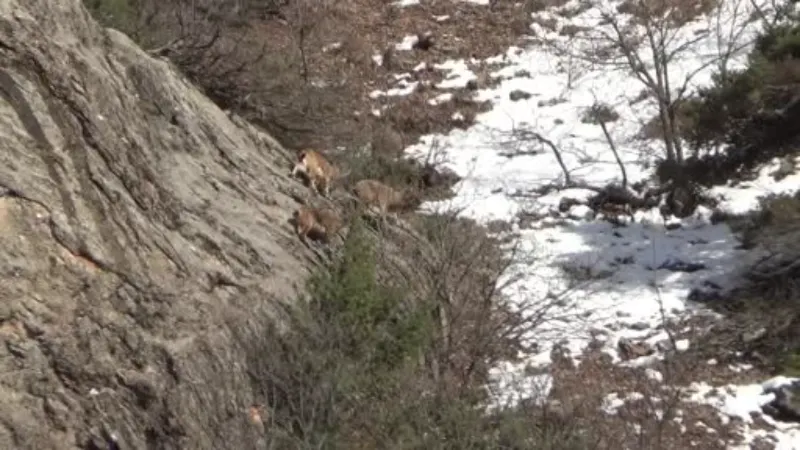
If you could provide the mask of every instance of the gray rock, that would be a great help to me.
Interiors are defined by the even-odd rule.
[[[675,347],[670,339],[665,339],[658,341],[656,344],[656,349],[659,351],[663,352],[667,352],[675,350]]]
[[[243,340],[236,333],[259,333],[280,302],[296,299],[314,255],[297,241],[288,221],[298,203],[289,195],[303,186],[288,177],[290,155],[272,138],[235,116],[229,117],[165,61],[152,58],[120,32],[103,29],[91,19],[80,0],[8,0],[0,3],[0,37],[3,59],[0,76],[0,185],[0,273],[16,273],[3,278],[0,300],[2,315],[17,322],[3,321],[0,347],[3,399],[0,405],[0,448],[37,449],[108,447],[117,437],[122,448],[223,448],[222,443],[255,443],[251,428],[239,425],[239,411],[262,394],[253,389]]]
[[[686,262],[681,260],[673,259],[669,259],[660,264],[657,268],[658,270],[665,269],[674,272],[681,272],[692,273],[701,270],[705,270],[706,266],[701,263]]]
[[[800,380],[783,386],[773,388],[765,389],[763,393],[767,394],[771,393],[775,395],[775,399],[762,407],[762,411],[776,420],[787,422],[800,422]]]
[[[640,321],[641,322],[636,322],[628,325],[628,328],[638,331],[642,331],[650,328],[650,324],[646,322]]]
[[[696,288],[692,288],[687,298],[691,301],[701,303],[711,303],[723,300],[723,296],[718,291]]]
[[[518,89],[514,90],[509,93],[509,98],[510,100],[515,102],[521,100],[526,100],[532,97],[532,94],[529,93]]]
[[[780,181],[790,175],[795,174],[795,164],[794,159],[790,156],[788,156],[780,159],[778,169],[770,174],[776,181]]]
[[[566,213],[575,206],[583,204],[579,200],[568,197],[563,197],[559,202],[558,211],[562,213]]]

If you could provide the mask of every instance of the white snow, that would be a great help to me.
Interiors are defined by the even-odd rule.
[[[762,406],[775,399],[773,394],[765,394],[766,389],[787,384],[795,380],[784,377],[777,377],[760,384],[756,384],[740,386],[731,385],[715,388],[704,383],[693,383],[690,387],[689,400],[698,403],[712,405],[717,409],[724,422],[728,421],[732,418],[737,418],[741,421],[742,433],[744,440],[738,445],[727,448],[744,450],[751,449],[750,445],[755,439],[771,436],[777,440],[774,448],[783,450],[800,449],[800,428],[789,424],[776,421],[769,416],[765,415],[760,416],[764,421],[775,428],[779,433],[772,433],[759,427],[750,427],[753,423],[751,413],[759,413]]]
[[[605,397],[600,408],[603,412],[610,415],[617,414],[618,409],[623,406],[628,402],[631,402],[641,400],[645,398],[643,394],[636,392],[630,392],[621,397],[619,393],[613,392]]]
[[[476,79],[475,75],[468,67],[465,60],[461,59],[456,61],[451,60],[444,63],[434,65],[435,69],[450,71],[450,74],[446,76],[444,80],[436,85],[435,87],[441,89],[463,88],[471,80]]]
[[[769,176],[778,166],[777,161],[773,161],[772,164],[768,165],[761,169],[759,177],[754,181],[740,184],[733,194],[731,189],[718,187],[711,189],[711,192],[728,197],[736,195],[736,202],[726,202],[723,209],[728,212],[738,214],[753,210],[758,207],[758,199],[766,193],[779,194],[796,192],[798,185],[798,178],[795,176],[790,176],[779,181]]]
[[[522,276],[504,291],[516,307],[532,315],[547,309],[547,319],[529,335],[541,351],[524,357],[520,364],[503,363],[492,372],[496,380],[492,390],[498,405],[523,397],[545,398],[552,385],[546,374],[554,342],[562,342],[577,361],[592,339],[593,331],[604,330],[603,351],[620,363],[616,349],[620,339],[643,340],[653,345],[670,340],[661,326],[665,319],[710,313],[686,300],[691,289],[713,282],[719,286],[759,255],[736,249],[738,243],[726,224],[711,225],[709,209],[700,207],[694,216],[681,220],[679,229],[667,230],[658,209],[636,213],[636,222],[620,228],[594,217],[586,207],[576,206],[559,218],[542,219],[526,230],[515,226],[517,262],[509,276]],[[533,138],[537,132],[559,147],[572,179],[598,186],[621,181],[620,171],[599,126],[580,121],[587,108],[599,101],[611,105],[621,118],[608,126],[625,165],[630,184],[651,175],[654,158],[662,152],[660,142],[633,139],[644,122],[655,116],[656,106],[652,100],[634,101],[645,87],[627,70],[609,65],[580,63],[534,43],[528,48],[512,48],[490,60],[506,64],[492,75],[502,80],[496,87],[478,91],[477,101],[491,100],[493,109],[476,117],[476,123],[465,130],[455,129],[447,134],[425,136],[406,152],[413,157],[425,157],[432,148],[442,149],[445,165],[463,177],[452,200],[424,204],[424,211],[460,208],[463,214],[484,223],[496,219],[514,220],[518,212],[553,213],[563,198],[586,199],[593,192],[570,188],[534,198],[530,193],[539,186],[564,180],[562,172],[550,149]],[[670,48],[684,47],[670,66],[672,85],[694,89],[709,83],[721,49],[735,48],[727,67],[741,67],[759,22],[743,23],[753,10],[750,1],[725,0],[719,12],[685,26],[669,41]],[[794,191],[800,188],[800,175],[792,175],[777,183],[768,175],[775,167],[764,167],[756,180],[743,186],[714,188],[711,192],[724,197],[722,207],[733,212],[750,211],[764,194]],[[762,394],[762,385],[728,387],[733,394],[706,397],[711,388],[698,383],[690,400],[714,405],[724,416],[748,417],[770,398]],[[621,16],[616,10],[619,0],[605,0],[569,19],[544,10],[539,17],[557,19],[561,30],[566,25],[586,26],[591,37],[610,30],[600,16],[605,11]],[[475,76],[463,59],[433,66],[450,72],[436,89],[462,88]],[[575,46],[580,43],[533,23],[530,27],[537,37]],[[565,276],[564,267],[578,268],[595,278],[576,286]],[[776,426],[787,450],[792,439],[800,442],[798,427]],[[412,91],[416,84],[400,78],[401,87],[369,96],[400,95]],[[509,94],[518,89],[532,94],[528,100],[510,101]],[[396,48],[409,50],[417,37],[409,36]],[[670,270],[677,264],[698,266],[694,272]],[[661,353],[626,364],[646,364],[662,357]],[[675,350],[684,351],[692,345],[688,340],[678,340]],[[606,410],[613,411],[623,399],[609,398]],[[749,441],[766,431],[746,428]],[[444,92],[430,100],[433,105],[449,100]],[[651,369],[646,376],[661,382],[664,375]],[[741,27],[741,31],[734,42],[727,31]],[[648,52],[642,50],[643,63],[652,67]],[[575,8],[579,1],[573,0],[559,9]],[[452,119],[464,120],[457,111]],[[526,375],[534,367],[538,375]]]
[[[662,373],[649,367],[645,369],[645,375],[650,379],[657,382],[662,382],[664,377]]]
[[[409,81],[406,79],[399,79],[397,83],[398,87],[387,90],[388,91],[373,90],[369,95],[370,98],[374,99],[387,96],[405,96],[413,92],[416,88],[419,82],[415,81]]]
[[[532,400],[537,404],[544,404],[552,388],[553,380],[548,374],[527,375],[519,372],[509,363],[505,362],[500,365],[494,385],[490,388],[496,402],[501,405],[512,405],[524,399],[528,399]]]
[[[325,52],[329,52],[331,51],[340,49],[342,47],[342,43],[340,42],[335,42],[326,45],[322,47],[322,51]]]
[[[412,50],[414,45],[419,41],[418,36],[414,35],[408,35],[399,43],[395,44],[395,49],[399,51],[408,51]]]
[[[454,94],[450,93],[443,93],[429,100],[428,101],[429,104],[433,106],[441,104],[451,100]]]

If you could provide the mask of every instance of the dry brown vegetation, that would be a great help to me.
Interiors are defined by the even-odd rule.
[[[225,108],[235,109],[252,121],[263,126],[288,147],[357,147],[371,140],[370,130],[377,119],[371,115],[371,102],[366,95],[375,88],[382,89],[401,66],[410,69],[423,61],[430,64],[458,57],[484,58],[503,51],[527,30],[527,21],[511,3],[501,3],[492,9],[466,3],[432,2],[403,9],[380,0],[350,0],[341,2],[283,1],[194,1],[159,2],[152,0],[85,0],[105,22],[128,33],[153,53],[168,56]],[[372,59],[408,35],[431,31],[433,36],[431,49],[393,52],[393,71],[377,65]],[[428,116],[404,125],[409,141],[441,125],[449,127],[451,111],[446,115]],[[414,108],[415,100],[398,99],[400,109]],[[445,21],[436,19],[445,15],[450,16]]]
[[[261,393],[256,421],[263,422],[263,438],[276,448],[313,448],[324,444],[325,448],[492,448],[536,442],[547,448],[569,448],[581,441],[581,435],[561,432],[556,424],[538,417],[534,429],[517,427],[534,416],[527,410],[486,415],[478,407],[486,398],[487,369],[501,360],[511,358],[526,348],[520,337],[542,323],[543,315],[526,317],[509,309],[502,299],[500,282],[512,261],[482,227],[454,215],[417,217],[409,225],[373,231],[357,216],[352,223],[344,246],[327,268],[312,278],[309,287],[310,299],[287,309],[283,321],[292,325],[285,331],[273,328],[265,334],[240,336],[250,350],[249,365],[254,387]],[[539,308],[554,299],[542,299]]]
[[[618,12],[624,14],[629,14],[635,18],[637,22],[644,25],[654,17],[669,17],[668,26],[678,28],[701,16],[708,14],[719,4],[718,0],[626,0],[617,7]]]
[[[726,315],[727,320],[717,325],[708,344],[710,348],[726,349],[717,353],[726,354],[736,351],[742,352],[748,361],[768,372],[796,376],[800,373],[800,343],[798,305],[800,298],[800,285],[797,280],[800,268],[797,221],[800,216],[800,198],[796,195],[769,196],[762,200],[760,209],[743,217],[729,217],[725,219],[747,244],[766,250],[767,254],[742,273],[742,284],[724,296],[705,297],[698,292],[697,299]]]
[[[289,149],[318,148],[331,155],[334,163],[360,161],[347,181],[352,183],[360,178],[374,178],[404,187],[427,190],[434,197],[446,196],[447,186],[429,182],[432,166],[406,162],[402,157],[402,148],[415,142],[421,135],[468,126],[489,104],[472,101],[473,85],[453,90],[440,90],[432,86],[442,80],[442,72],[432,68],[435,63],[458,58],[483,58],[503,52],[527,29],[527,20],[511,2],[501,2],[489,8],[464,2],[435,1],[404,8],[380,0],[314,1],[225,1],[84,0],[101,22],[126,32],[152,54],[169,58],[217,103],[265,129]],[[369,98],[370,91],[391,88],[395,82],[393,74],[406,69],[420,85],[410,96]],[[389,51],[407,35],[430,35],[429,46],[408,51]],[[429,101],[447,91],[454,93],[453,99],[432,107]],[[366,162],[360,153],[366,146],[379,162]],[[375,64],[374,55],[391,56],[383,66]],[[493,81],[479,72],[480,88]],[[428,65],[424,71],[411,71],[422,62]],[[436,176],[439,180],[453,181],[453,177]],[[383,112],[377,117],[373,111],[380,108]]]

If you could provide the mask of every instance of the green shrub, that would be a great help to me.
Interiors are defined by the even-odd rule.
[[[754,69],[735,72],[729,72],[724,75],[716,74],[712,76],[712,87],[698,90],[697,97],[686,101],[682,109],[686,118],[686,125],[683,133],[693,148],[697,149],[730,141],[734,132],[738,130],[740,123],[748,118],[759,108],[763,86],[763,79]]]
[[[353,450],[380,449],[446,450],[515,448],[582,449],[583,433],[574,425],[551,423],[541,417],[540,409],[518,408],[487,415],[483,406],[485,391],[481,383],[463,384],[434,377],[424,357],[435,347],[432,300],[412,298],[409,288],[396,280],[391,288],[377,275],[380,261],[376,238],[358,217],[351,224],[344,247],[328,266],[310,276],[306,298],[288,309],[282,332],[271,319],[265,328],[239,339],[247,345],[249,373],[257,400],[268,407],[264,415],[269,418],[264,448]],[[457,349],[443,360],[456,357]]]
[[[800,58],[800,27],[793,23],[784,23],[774,28],[768,33],[763,34],[758,37],[755,43],[753,57],[757,58],[760,57],[769,62],[779,62],[788,59],[795,59]],[[751,60],[751,65],[756,61]]]
[[[726,144],[745,147],[754,138],[762,138],[754,129],[760,126],[754,119],[766,111],[779,110],[783,107],[800,80],[800,26],[794,18],[787,21],[760,35],[748,57],[748,64],[745,69],[720,71],[712,75],[712,86],[699,90],[695,98],[688,100],[687,114],[689,119],[683,133],[693,148],[698,151],[711,145]]]
[[[757,247],[768,252],[768,257],[757,262],[743,273],[742,281],[720,302],[713,303],[730,321],[735,336],[731,337],[721,333],[723,343],[727,338],[726,351],[736,350],[751,355],[759,355],[755,360],[778,373],[787,375],[800,374],[800,290],[800,195],[770,195],[761,200],[759,209],[744,215],[728,217],[726,221],[747,248]],[[744,338],[748,335],[756,335],[756,338]]]
[[[340,345],[348,351],[348,357],[367,361],[376,368],[393,368],[409,357],[417,356],[426,339],[429,328],[424,311],[404,299],[402,290],[381,285],[378,281],[374,243],[360,218],[356,218],[351,225],[342,255],[333,264],[331,268],[315,274],[310,281],[310,294],[314,310],[326,321],[342,332]]]

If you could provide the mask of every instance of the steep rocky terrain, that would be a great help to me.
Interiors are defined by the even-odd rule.
[[[232,330],[253,329],[278,301],[294,299],[309,265],[287,222],[296,204],[290,194],[301,186],[288,178],[288,154],[275,140],[220,110],[162,60],[153,59],[122,34],[96,25],[78,0],[6,0],[0,3],[0,274],[0,449],[112,448],[115,440],[121,448],[249,448],[258,444],[246,413],[253,400],[244,354]]]

